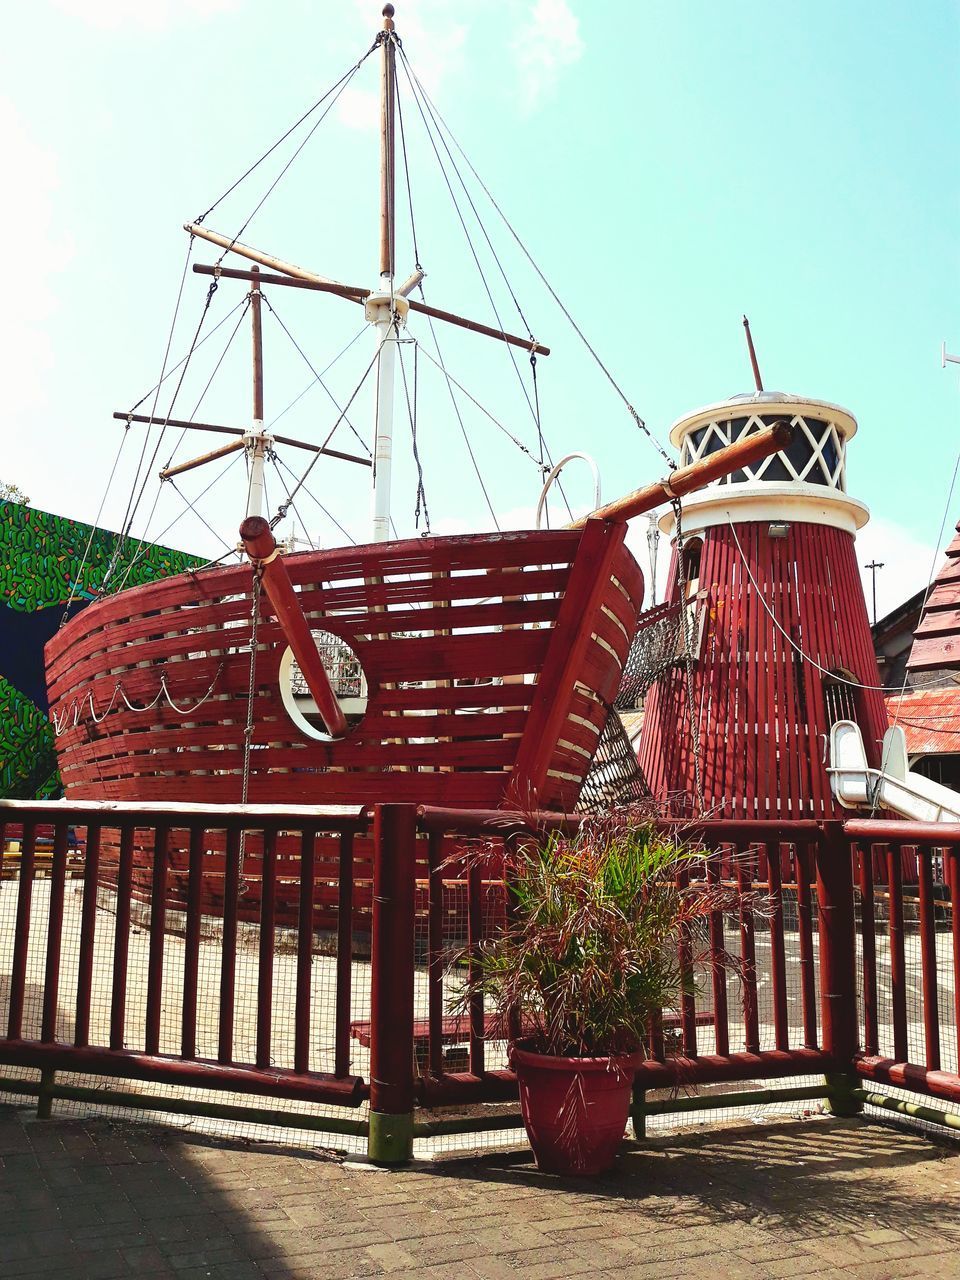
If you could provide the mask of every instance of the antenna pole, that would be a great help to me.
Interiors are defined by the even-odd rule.
[[[875,626],[877,622],[876,576],[878,571],[884,567],[884,562],[877,562],[875,560],[863,566],[871,572],[872,578],[873,625]]]
[[[745,314],[742,318],[753,374],[757,391],[761,392],[764,390],[748,318]]]
[[[395,367],[399,330],[409,308],[405,299],[395,292],[395,114],[396,86],[394,5],[387,3],[383,8],[384,25],[380,37],[382,53],[381,100],[381,198],[380,221],[380,288],[368,296],[365,303],[366,318],[375,328],[379,356],[376,389],[376,415],[373,476],[373,542],[381,542],[390,539],[390,496],[392,472],[392,446]]]
[[[252,329],[253,380],[253,422],[251,431],[243,437],[249,463],[249,483],[246,516],[263,516],[264,494],[264,465],[267,448],[272,441],[263,431],[264,406],[263,381],[262,319],[259,268],[254,267],[251,273],[252,279],[250,296]]]

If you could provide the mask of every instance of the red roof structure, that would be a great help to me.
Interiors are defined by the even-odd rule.
[[[916,633],[907,668],[911,675],[936,671],[960,671],[960,524],[957,524],[957,534],[946,551],[946,560],[933,583],[922,619]]]
[[[891,724],[897,724],[904,729],[909,757],[931,755],[960,754],[960,685],[946,688],[908,690],[902,695],[898,692],[889,694],[886,701]]]

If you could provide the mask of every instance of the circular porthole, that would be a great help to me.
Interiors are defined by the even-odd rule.
[[[312,635],[325,670],[350,728],[354,727],[363,717],[367,704],[367,682],[359,657],[345,640],[327,631],[315,630]],[[308,688],[306,681],[291,649],[287,647],[282,656],[279,669],[279,686],[284,707],[296,727],[307,736],[317,741],[328,742],[337,741],[327,731]]]

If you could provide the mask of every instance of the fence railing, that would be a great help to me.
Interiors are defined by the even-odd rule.
[[[449,1012],[466,971],[449,956],[498,932],[509,918],[512,904],[494,855],[499,847],[577,820],[549,814],[515,815],[396,805],[351,810],[0,802],[0,848],[6,851],[0,883],[0,1062],[22,1073],[0,1079],[0,1089],[37,1094],[42,1115],[58,1096],[366,1136],[371,1157],[390,1163],[408,1158],[414,1137],[509,1126],[513,1115],[457,1116],[469,1104],[516,1099],[505,1043],[476,999],[462,1015]],[[634,1124],[660,1112],[819,1097],[842,1115],[868,1104],[918,1112],[952,1126],[952,1113],[877,1092],[878,1085],[960,1103],[956,1029],[960,1018],[960,828],[916,824],[710,821],[680,831],[712,851],[703,873],[709,881],[763,891],[763,910],[745,893],[738,914],[713,912],[701,937],[680,938],[680,963],[694,980],[680,1004],[651,1023],[647,1057],[637,1064]],[[459,862],[457,850],[479,837],[491,844],[493,860]],[[699,1086],[737,1083],[738,1092],[689,1097]],[[137,1083],[133,1090],[104,1089],[101,1076]],[[717,960],[735,956],[740,979]],[[271,1109],[251,1106],[250,1095],[271,1100]]]

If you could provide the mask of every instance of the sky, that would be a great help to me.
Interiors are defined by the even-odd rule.
[[[718,4],[550,0],[398,0],[396,22],[411,69],[534,259],[657,441],[682,414],[752,386],[740,317],[749,314],[766,386],[847,405],[861,424],[848,456],[848,488],[874,515],[857,539],[860,564],[879,559],[878,602],[881,614],[927,583],[945,511],[948,536],[960,516],[960,487],[947,499],[960,441],[960,364],[941,369],[940,342],[960,354],[960,164],[960,10],[955,0]],[[7,13],[0,62],[0,125],[7,179],[0,212],[7,300],[0,339],[5,406],[0,480],[16,483],[38,507],[117,528],[127,520],[146,429],[112,420],[152,390],[162,368],[189,241],[181,225],[202,213],[366,52],[382,22],[376,1],[226,0],[34,0]],[[477,219],[451,165],[441,172],[403,71],[399,79],[416,231],[414,247],[404,181],[398,187],[398,276],[422,262],[428,302],[549,344],[532,381],[526,351],[511,363],[501,343],[438,325],[442,362],[474,400],[457,393],[462,430],[422,317],[409,324],[397,399],[394,517],[399,534],[419,532],[412,418],[433,532],[488,528],[529,526],[541,484],[535,405],[550,458],[581,450],[597,459],[607,500],[665,473],[665,464],[586,350],[456,152]],[[372,287],[378,276],[378,54],[355,73],[242,235],[244,242],[333,278]],[[325,437],[369,364],[374,344],[357,306],[338,298],[275,288],[264,320],[266,419],[279,432],[316,442]],[[249,339],[242,283],[223,280],[204,315],[209,280],[187,270],[166,368],[185,355],[200,322],[203,337],[174,400],[175,373],[155,401],[160,414],[247,427],[250,417]],[[213,557],[234,541],[246,494],[242,460],[223,476],[215,463],[160,488],[159,465],[208,452],[223,438],[169,432],[146,439],[145,484],[131,532]],[[368,537],[367,469],[323,458],[281,530],[327,545]],[[205,226],[236,236],[317,118],[318,111],[207,216]],[[369,377],[332,442],[360,453],[373,434]],[[309,459],[289,449],[267,476],[271,511]],[[593,478],[586,464],[572,464],[564,485],[574,511],[592,506]],[[214,262],[219,251],[195,241],[188,262]],[[357,338],[318,386],[313,376]],[[448,180],[471,236],[467,243]]]

